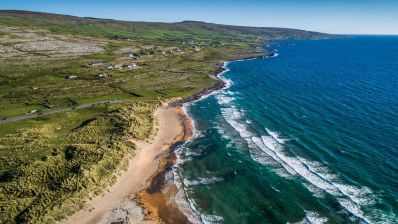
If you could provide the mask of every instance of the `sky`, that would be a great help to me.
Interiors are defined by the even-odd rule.
[[[177,22],[187,20],[192,20],[224,24],[266,27],[278,27],[295,28],[337,34],[393,34],[398,35],[398,0],[245,0],[203,0],[199,1],[194,0],[91,0],[0,0],[0,9],[9,9],[47,12],[85,17],[90,17],[136,21]]]

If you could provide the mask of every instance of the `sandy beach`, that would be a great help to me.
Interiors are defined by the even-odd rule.
[[[168,151],[168,153],[163,156],[160,161],[157,172],[151,177],[149,186],[142,191],[137,196],[137,200],[143,209],[147,219],[154,221],[157,223],[162,223],[183,224],[190,223],[188,218],[182,212],[176,202],[176,197],[179,190],[173,181],[174,177],[170,179],[170,175],[173,176],[172,169],[176,161],[176,155],[173,149],[188,140],[193,136],[193,125],[192,121],[185,113],[181,107],[176,107],[175,112],[178,117],[183,129],[182,135],[180,135],[172,149]]]
[[[76,224],[107,223],[117,222],[128,223],[151,223],[144,214],[140,205],[139,207],[134,199],[136,194],[149,187],[151,180],[157,173],[159,166],[159,162],[163,155],[167,153],[170,146],[179,141],[183,140],[186,132],[183,126],[183,122],[181,119],[181,113],[183,113],[181,109],[161,107],[154,112],[159,121],[155,128],[159,129],[153,139],[148,142],[132,140],[137,146],[136,154],[130,159],[128,169],[122,172],[115,184],[108,188],[102,196],[96,197],[89,201],[87,209],[79,211],[67,219],[66,223]]]

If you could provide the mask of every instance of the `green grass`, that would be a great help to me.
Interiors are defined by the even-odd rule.
[[[83,122],[83,121],[101,114],[105,111],[105,107],[99,107],[92,109],[85,109],[63,113],[59,113],[45,116],[33,119],[25,120],[3,124],[1,125],[0,134],[2,141],[0,153],[2,159],[5,159],[9,162],[3,163],[1,170],[8,170],[16,168],[12,166],[8,167],[3,164],[16,164],[16,162],[12,161],[15,157],[19,160],[21,158],[25,158],[24,163],[29,163],[30,161],[39,160],[41,155],[42,156],[49,153],[51,149],[60,146],[61,141],[64,142],[63,138],[69,131]],[[24,150],[29,143],[35,145],[37,138],[41,139],[41,143],[48,145],[47,151],[40,147],[34,147],[38,150],[29,149],[29,151]],[[16,141],[12,143],[11,141]]]
[[[50,59],[40,61],[34,66],[27,67],[21,66],[0,66],[0,72],[10,78],[0,78],[0,117],[8,117],[22,115],[33,109],[37,110],[63,108],[71,105],[71,101],[80,104],[114,99],[121,100],[144,100],[165,99],[180,96],[185,96],[197,92],[213,83],[208,74],[215,70],[218,63],[223,60],[235,57],[241,57],[247,55],[254,55],[250,52],[251,46],[233,45],[223,48],[206,48],[201,52],[188,51],[182,55],[153,55],[151,59],[144,62],[138,62],[139,68],[131,71],[108,70],[104,68],[107,63],[118,64],[118,58],[127,55],[103,54],[96,54],[88,56],[51,61]],[[94,60],[104,60],[104,65],[86,68],[81,65]],[[111,76],[102,80],[95,76],[100,73],[106,73]],[[77,75],[79,79],[66,79],[70,75]]]
[[[11,105],[8,105],[0,110],[0,118],[11,117],[12,117],[25,114],[31,112],[35,110],[38,112],[47,109],[47,108],[41,105],[37,104],[30,105],[22,104],[15,104]]]
[[[205,24],[174,24],[136,23],[96,20],[50,15],[4,13],[0,12],[0,25],[12,27],[23,33],[27,29],[41,36],[53,38],[54,34],[61,35],[68,40],[72,34],[74,41],[88,41],[97,43],[105,49],[102,53],[79,56],[74,55],[60,58],[43,51],[31,52],[15,57],[0,58],[0,117],[9,117],[22,115],[32,110],[44,111],[109,100],[121,100],[121,103],[48,115],[37,118],[4,124],[0,124],[0,223],[54,223],[82,208],[86,199],[101,191],[115,179],[114,173],[125,167],[129,156],[133,155],[134,147],[126,138],[145,139],[151,134],[154,120],[152,113],[159,100],[164,101],[179,97],[187,97],[213,85],[215,81],[212,77],[222,61],[261,55],[255,51],[256,42],[247,40],[259,38],[255,35],[240,33],[231,35],[226,27],[209,27]],[[106,64],[130,63],[127,54],[114,54],[116,50],[127,47],[139,48],[145,45],[152,45],[158,48],[153,51],[141,49],[137,69],[129,71],[104,69]],[[190,45],[183,45],[182,42],[191,40],[200,41],[204,40],[215,44],[201,46],[202,50],[194,53]],[[161,54],[160,47],[177,47],[184,50],[184,54]],[[81,65],[96,60],[104,61],[104,65],[88,68]],[[99,78],[95,75],[106,72],[109,78]],[[70,75],[78,75],[77,79],[66,79]],[[14,46],[11,40],[7,45]],[[217,41],[223,41],[222,47]]]
[[[126,166],[128,159],[132,155],[134,146],[127,141],[128,137],[133,137],[137,139],[146,139],[152,132],[153,118],[152,113],[155,105],[136,102],[132,104],[122,104],[105,107],[62,113],[31,120],[5,124],[6,128],[1,131],[1,144],[0,201],[1,223],[52,223],[81,208],[91,192],[101,192],[103,188],[108,185],[110,180],[114,179],[114,173]]]

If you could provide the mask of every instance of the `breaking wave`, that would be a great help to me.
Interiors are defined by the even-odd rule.
[[[177,153],[177,164],[174,169],[179,191],[178,204],[193,223],[206,223],[231,222],[235,214],[229,214],[230,210],[214,212],[215,208],[199,207],[202,202],[209,203],[213,198],[209,194],[213,189],[213,184],[224,183],[233,190],[245,187],[251,188],[251,181],[258,181],[262,184],[271,184],[271,191],[256,186],[252,188],[263,195],[281,196],[278,200],[292,210],[301,210],[302,216],[297,217],[297,213],[294,214],[294,221],[303,220],[297,223],[319,223],[336,222],[347,219],[355,223],[397,223],[395,204],[383,199],[395,200],[395,192],[391,198],[391,187],[385,191],[377,186],[378,174],[367,170],[375,166],[371,166],[372,158],[368,156],[366,161],[358,160],[366,153],[365,149],[357,154],[350,154],[337,148],[331,148],[330,145],[342,146],[350,148],[350,135],[344,141],[344,133],[328,136],[329,126],[315,126],[323,130],[312,129],[313,123],[321,119],[316,116],[311,120],[311,113],[322,114],[321,110],[308,111],[302,107],[303,114],[293,108],[287,110],[287,103],[292,102],[302,105],[294,91],[290,94],[291,88],[279,100],[277,93],[282,92],[281,84],[292,76],[284,71],[289,69],[284,62],[286,56],[273,61],[278,65],[249,62],[241,67],[236,64],[237,71],[248,70],[237,81],[231,76],[222,74],[229,72],[228,63],[224,64],[225,71],[218,76],[226,82],[226,87],[201,98],[201,100],[211,96],[211,101],[202,104],[192,112],[205,113],[209,109],[210,118],[199,125],[207,130],[194,136],[198,141],[186,147],[181,147]],[[247,182],[227,184],[229,176],[209,177],[209,170],[216,168],[224,170],[224,163],[227,168],[234,167],[259,171],[258,175],[269,175],[269,170],[284,178],[291,179],[295,181],[283,181],[273,175],[256,178],[256,174],[250,173],[250,177],[238,169],[238,177]],[[227,208],[240,202],[249,203],[257,200],[244,198],[234,201],[227,201],[235,196],[232,191],[229,199],[229,188],[225,188],[214,194],[223,196],[222,201],[232,205],[222,204]],[[215,161],[210,157],[203,158],[203,149],[214,150],[222,144],[222,148],[217,148]],[[182,174],[190,176],[190,171],[176,168],[194,165],[193,177],[183,177]],[[323,89],[317,87],[315,82],[310,85],[313,89],[323,93]],[[257,105],[269,98],[267,110],[263,109],[264,105]],[[278,58],[278,50],[273,50],[269,56]],[[304,185],[291,190],[289,183]],[[239,214],[246,218],[258,211]],[[312,100],[313,90],[305,94],[312,94],[302,100]],[[348,169],[354,165],[359,167],[352,172]],[[196,103],[196,101],[184,105],[184,109]],[[365,163],[366,170],[361,170],[361,162]],[[364,174],[354,181],[350,177],[356,176]],[[352,156],[353,160],[343,161],[348,156]],[[219,105],[209,105],[215,99]],[[294,79],[289,79],[289,84],[293,85]],[[304,124],[294,119],[304,119]],[[289,194],[295,194],[290,202]],[[262,106],[257,110],[249,107]],[[281,118],[287,120],[279,120],[278,113],[281,113]],[[334,136],[339,138],[334,144]],[[339,164],[348,165],[343,167],[338,167]],[[320,98],[316,95],[316,103]],[[304,144],[304,148],[296,148]],[[315,207],[319,203],[324,206]],[[281,78],[275,73],[281,73]],[[326,83],[321,82],[321,88]],[[299,136],[305,135],[302,140]],[[337,153],[347,154],[341,156]],[[304,133],[299,130],[309,131]],[[370,178],[366,180],[368,173]],[[252,99],[254,104],[250,105]]]
[[[199,185],[207,185],[214,184],[219,182],[223,182],[221,181],[225,180],[221,177],[210,177],[208,178],[199,178],[195,180],[190,180],[184,179],[183,182],[186,187],[189,187]]]
[[[339,205],[355,217],[367,223],[372,222],[365,215],[360,206],[371,205],[375,203],[374,197],[371,190],[366,187],[358,187],[342,183],[338,176],[330,171],[326,166],[319,162],[309,160],[304,158],[288,156],[285,151],[283,145],[287,140],[283,138],[276,132],[265,129],[267,135],[258,136],[249,128],[250,123],[246,122],[245,112],[233,104],[235,98],[224,91],[215,95],[217,101],[221,106],[221,112],[227,123],[231,125],[247,143],[250,149],[254,149],[259,148],[267,156],[260,155],[253,150],[251,152],[254,154],[253,159],[263,164],[276,165],[268,160],[270,158],[284,169],[284,171],[275,167],[276,173],[286,178],[286,172],[291,176],[299,176],[309,184],[304,184],[311,192],[315,192],[313,186],[336,197]],[[310,215],[308,221],[316,216]],[[322,195],[318,193],[314,196]],[[318,222],[309,222],[312,223],[320,223]]]
[[[309,213],[307,210],[306,215],[303,220],[297,223],[298,224],[320,224],[327,223],[328,219],[326,217],[322,217],[318,214],[315,212],[310,211]]]

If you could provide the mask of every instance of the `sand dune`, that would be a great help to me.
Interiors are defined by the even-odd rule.
[[[132,200],[133,196],[144,189],[149,185],[148,180],[154,175],[158,168],[160,156],[166,152],[169,147],[184,131],[179,118],[176,112],[173,108],[158,108],[155,113],[159,120],[159,124],[157,125],[158,131],[153,140],[148,143],[146,142],[131,140],[136,144],[138,149],[135,156],[131,159],[127,170],[120,175],[117,182],[107,190],[103,196],[97,197],[92,200],[88,203],[89,210],[82,210],[70,217],[65,223],[80,223],[84,224],[99,223],[109,223],[119,221],[124,221],[128,223],[143,223],[144,216],[141,207],[137,206],[136,202]],[[144,223],[150,223],[148,220]]]

